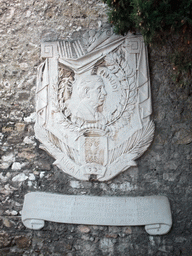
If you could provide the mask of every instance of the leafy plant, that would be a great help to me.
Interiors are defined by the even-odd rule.
[[[170,60],[172,63],[174,72],[177,72],[178,80],[181,79],[181,74],[191,77],[192,59],[192,44],[191,46],[192,38],[192,0],[103,0],[109,7],[108,16],[109,14],[109,20],[114,26],[115,32],[121,34],[127,33],[129,31],[135,32],[139,30],[142,34],[146,43],[150,44],[152,46],[153,44],[164,45],[166,44],[167,39],[171,42],[172,48],[170,54]]]

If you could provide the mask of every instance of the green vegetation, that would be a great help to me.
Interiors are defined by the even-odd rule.
[[[151,47],[154,44],[161,46],[165,45],[168,38],[171,48],[169,56],[175,73],[176,80],[182,82],[182,77],[192,77],[191,71],[192,65],[192,0],[103,0],[110,7],[108,12],[109,20],[114,26],[115,32],[121,34],[127,33],[129,31],[135,32],[139,30],[142,34],[146,43],[150,44]]]

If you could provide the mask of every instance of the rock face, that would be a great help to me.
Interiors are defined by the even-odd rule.
[[[191,197],[192,136],[191,131],[192,94],[189,84],[181,87],[175,85],[170,76],[170,68],[165,50],[149,49],[149,57],[153,111],[152,117],[155,123],[156,128],[154,140],[147,152],[137,161],[137,167],[132,167],[126,172],[122,173],[111,181],[101,182],[78,181],[60,170],[53,165],[54,159],[39,148],[39,144],[34,137],[35,107],[35,96],[37,68],[41,62],[40,55],[40,42],[63,40],[74,33],[77,37],[81,30],[109,27],[107,23],[106,6],[100,1],[93,0],[89,1],[80,0],[58,1],[51,0],[41,1],[7,1],[1,1],[0,12],[0,29],[1,33],[0,50],[0,165],[0,199],[1,203],[0,214],[0,255],[66,255],[70,256],[81,255],[175,255],[190,255],[192,250],[191,243],[192,212]],[[32,231],[25,228],[21,222],[21,212],[24,196],[28,191],[39,191],[78,195],[134,196],[163,195],[168,197],[171,204],[173,219],[173,228],[166,236],[148,236],[142,227],[85,226],[55,223],[48,222],[41,231]]]

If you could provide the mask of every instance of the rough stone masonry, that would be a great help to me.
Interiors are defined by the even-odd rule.
[[[174,255],[181,255],[190,256],[192,252],[192,237],[191,233],[192,223],[191,183],[192,145],[192,93],[190,84],[181,87],[173,83],[170,73],[171,68],[167,59],[168,46],[161,49],[153,48],[149,50],[149,58],[153,107],[153,118],[156,128],[154,141],[146,153],[137,162],[139,167],[134,167],[107,182],[95,182],[79,181],[64,173],[52,164],[54,160],[45,152],[40,149],[34,135],[36,74],[38,65],[42,62],[40,58],[40,42],[45,41],[52,41],[65,38],[84,29],[97,29],[102,26],[107,26],[107,8],[101,1],[69,0],[22,1],[17,0],[5,1],[0,1],[0,95],[0,200],[0,256],[27,255],[33,256],[40,255],[56,255],[81,256],[100,255],[156,255],[161,256]],[[167,235],[161,236],[150,236],[145,232],[143,227],[118,227],[73,225],[47,222],[44,228],[39,231],[32,231],[24,227],[21,221],[21,211],[25,194],[31,191],[37,191],[52,192],[71,195],[124,196],[137,196],[160,195],[166,196],[170,199],[173,219],[173,227]]]

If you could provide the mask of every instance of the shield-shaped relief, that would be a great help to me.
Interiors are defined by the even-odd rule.
[[[45,60],[38,69],[37,90],[37,118],[35,128],[36,137],[42,142],[41,148],[47,151],[56,159],[55,164],[65,172],[81,180],[88,180],[92,177],[100,181],[109,180],[121,172],[136,164],[134,160],[141,156],[149,146],[153,138],[154,130],[154,123],[150,121],[151,109],[151,99],[146,48],[144,44],[142,36],[129,34],[125,37],[115,35],[112,30],[102,30],[98,31],[90,30],[80,36],[64,41],[42,43],[42,56]]]

